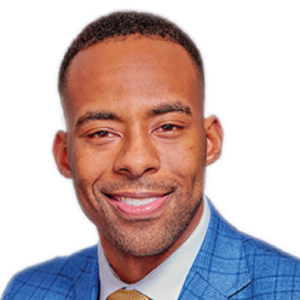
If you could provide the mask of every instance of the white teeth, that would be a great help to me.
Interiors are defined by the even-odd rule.
[[[141,206],[146,205],[158,199],[157,197],[149,198],[136,199],[136,198],[118,197],[117,200],[122,202],[128,205],[135,206]]]

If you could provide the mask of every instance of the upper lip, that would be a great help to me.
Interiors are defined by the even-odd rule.
[[[151,198],[157,198],[162,197],[166,195],[172,193],[170,192],[164,192],[160,193],[152,191],[122,191],[124,192],[119,191],[118,192],[114,192],[106,194],[108,196],[116,199],[121,197],[130,198],[140,199]]]

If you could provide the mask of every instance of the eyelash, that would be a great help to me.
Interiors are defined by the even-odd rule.
[[[161,134],[166,133],[166,134],[170,134],[177,130],[183,129],[182,128],[182,127],[171,123],[167,123],[159,127],[156,131]],[[99,130],[99,131],[86,135],[90,138],[96,138],[98,139],[110,138],[115,134],[111,132],[106,130]]]
[[[177,129],[181,129],[182,127],[172,124],[166,124],[164,125],[159,128],[158,127],[158,131],[163,132],[172,132]],[[170,129],[171,127],[171,131]]]
[[[109,137],[109,135],[114,135],[111,132],[103,130],[99,131],[98,131],[87,136],[92,138],[94,137],[98,138],[102,137],[101,138]]]

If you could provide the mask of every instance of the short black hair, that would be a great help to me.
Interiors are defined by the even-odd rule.
[[[63,100],[66,86],[67,86],[67,70],[72,60],[76,55],[80,51],[88,48],[102,41],[116,37],[120,38],[136,34],[151,38],[157,38],[176,43],[182,46],[188,53],[195,65],[199,73],[203,85],[204,87],[204,74],[202,58],[197,47],[190,37],[176,25],[168,20],[159,16],[153,14],[130,11],[131,12],[115,12],[102,17],[87,25],[71,44],[64,57],[60,67],[58,86],[59,91],[63,104],[65,104]]]

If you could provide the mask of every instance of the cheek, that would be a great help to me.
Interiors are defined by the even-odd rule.
[[[162,149],[158,152],[160,152],[162,168],[166,168],[170,170],[177,175],[183,178],[187,178],[194,177],[205,168],[205,149],[200,143],[194,142],[186,143],[188,142],[182,142],[175,146],[173,145],[167,152],[166,149]]]
[[[113,156],[111,152],[105,152],[105,156],[103,151],[99,151],[99,149],[93,149],[79,145],[73,152],[72,158],[70,164],[72,172],[77,179],[83,178],[87,182],[92,182],[96,180],[110,170],[112,167]]]
[[[78,201],[81,208],[87,217],[94,223],[101,221],[102,218],[98,217],[104,215],[103,208],[103,202],[100,198],[96,200],[94,193],[93,188],[95,184],[99,179],[104,177],[108,174],[111,167],[111,163],[110,159],[106,156],[104,156],[101,152],[85,148],[80,150],[79,146],[73,153],[72,162],[72,170],[73,182]]]

